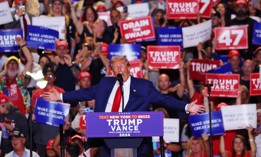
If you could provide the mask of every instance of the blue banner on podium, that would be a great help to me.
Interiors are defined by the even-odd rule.
[[[0,52],[19,52],[17,51],[21,48],[20,47],[16,42],[16,40],[15,42],[16,37],[20,37],[24,36],[21,34],[23,34],[22,29],[4,29],[0,30]]]
[[[86,113],[86,137],[89,138],[91,137],[95,138],[102,137],[100,138],[109,137],[144,137],[159,136],[163,136],[163,113],[161,112],[105,112],[107,113],[101,112],[96,112],[94,113]]]
[[[34,115],[35,113],[35,121],[39,123],[42,123],[54,126],[58,126],[61,124],[65,124],[64,120],[65,118],[69,113],[70,108],[70,104],[69,104],[58,102],[47,101],[42,98],[38,98],[36,103],[35,110]]]
[[[26,40],[27,45],[34,48],[46,50],[55,50],[56,48],[56,41],[54,40],[58,39],[59,33],[58,31],[51,29],[39,26],[36,26],[28,25],[28,32]]]
[[[197,138],[200,137],[201,137],[202,134],[205,133],[209,135],[210,135],[209,117],[209,114],[207,113],[202,114],[189,116],[189,123],[193,136]],[[221,111],[214,111],[216,112],[211,112],[212,116],[212,134],[215,135],[220,135],[224,134],[224,128]]]

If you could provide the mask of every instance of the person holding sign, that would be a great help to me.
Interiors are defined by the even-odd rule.
[[[106,77],[101,80],[98,84],[87,89],[81,89],[76,91],[68,92],[61,94],[55,90],[52,92],[47,92],[43,94],[43,98],[48,100],[55,101],[79,101],[90,100],[95,99],[95,112],[120,112],[143,111],[148,111],[150,107],[150,104],[160,104],[164,107],[179,111],[194,113],[200,113],[205,111],[204,106],[195,105],[194,102],[186,105],[184,102],[179,101],[176,99],[160,93],[153,85],[150,81],[142,79],[136,78],[130,76],[130,66],[129,62],[125,56],[116,56],[111,59],[110,64],[112,70],[115,77]],[[120,84],[123,84],[124,95],[123,96],[124,100],[124,104],[122,107],[122,100],[120,90]],[[137,154],[150,153],[148,152],[141,152],[146,150],[141,148]],[[144,141],[142,145],[143,148],[147,148],[148,144]]]
[[[221,157],[242,157],[240,156],[247,157],[255,157],[256,155],[256,144],[254,138],[253,134],[252,136],[253,127],[251,126],[247,127],[247,128],[249,139],[251,149],[252,150],[246,151],[246,142],[244,137],[240,135],[236,135],[233,140],[233,145],[232,152],[228,151],[225,150],[224,139],[224,138],[222,135],[220,138],[220,149]]]

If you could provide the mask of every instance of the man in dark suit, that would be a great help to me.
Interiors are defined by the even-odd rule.
[[[90,100],[95,99],[95,112],[122,112],[122,107],[119,107],[115,110],[114,100],[119,86],[119,81],[117,81],[116,76],[121,73],[123,79],[124,103],[124,111],[128,112],[133,111],[148,111],[151,104],[153,105],[160,104],[165,107],[180,111],[197,113],[204,112],[205,108],[200,105],[195,105],[194,102],[186,105],[185,103],[178,100],[169,96],[161,94],[153,85],[152,82],[143,79],[135,78],[130,75],[130,66],[128,61],[125,56],[118,56],[111,59],[110,65],[115,77],[106,77],[101,80],[100,83],[87,89],[82,89],[75,91],[65,93],[61,94],[54,90],[54,92],[44,93],[43,97],[48,100],[57,101],[61,100],[64,101],[79,101]]]

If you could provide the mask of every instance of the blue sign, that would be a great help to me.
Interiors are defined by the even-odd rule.
[[[261,45],[261,23],[256,22],[254,23],[253,34],[252,43],[255,45]]]
[[[159,136],[163,136],[163,113],[161,112],[105,112],[107,113],[101,112],[96,112],[92,113],[86,113],[86,136],[87,138],[92,137],[96,137],[94,138],[101,137],[144,137]]]
[[[159,27],[158,30],[158,45],[178,45],[182,47],[183,46],[182,29],[181,27]]]
[[[206,113],[202,114],[189,116],[189,123],[193,136],[197,138],[202,136],[203,133],[210,135],[209,117],[209,113]],[[224,133],[224,128],[221,111],[214,111],[216,112],[211,112],[212,116],[212,135],[223,135]]]
[[[47,101],[42,98],[38,98],[36,104],[34,113],[36,118],[35,121],[39,123],[42,123],[54,126],[58,126],[61,124],[65,124],[64,120],[65,118],[69,113],[70,108],[70,104],[69,104],[58,102]]]
[[[36,26],[28,25],[28,29],[27,36],[26,40],[27,46],[39,49],[48,50],[55,50],[56,48],[56,43],[55,39],[57,39],[59,35],[59,32],[55,30],[39,26]]]
[[[20,47],[16,42],[15,40],[16,38],[17,37],[23,37],[22,33],[23,35],[22,29],[0,29],[0,52],[19,52],[17,51],[21,48]]]
[[[136,60],[136,59],[140,59],[141,57],[141,45],[137,44],[110,44],[108,50],[109,54],[108,52],[108,59],[110,59],[116,56],[120,56],[125,55],[129,61]]]
[[[228,55],[217,55],[215,58],[215,60],[221,60],[223,63],[224,64],[228,62]]]
[[[216,68],[209,71],[207,72],[210,73],[225,74],[232,74],[233,72],[232,68],[230,63],[227,63],[221,66]]]

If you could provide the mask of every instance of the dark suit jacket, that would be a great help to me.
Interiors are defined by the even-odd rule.
[[[130,95],[129,100],[124,110],[125,111],[148,111],[150,105],[160,105],[167,108],[185,112],[185,103],[174,98],[166,95],[161,94],[153,85],[151,82],[144,79],[142,79],[131,77],[130,91]],[[82,89],[75,91],[63,93],[63,101],[68,102],[74,101],[95,100],[95,107],[94,112],[104,112],[106,108],[107,103],[113,87],[116,81],[115,77],[106,77],[101,80],[99,84],[87,89]],[[158,106],[153,106],[156,107]]]
[[[154,105],[160,105],[164,107],[185,112],[185,103],[167,95],[162,94],[153,86],[152,82],[142,79],[131,77],[130,92],[129,100],[124,110],[128,112],[135,111],[148,111],[151,104]],[[104,112],[110,95],[116,80],[114,77],[106,77],[101,80],[99,84],[87,89],[83,89],[75,91],[69,92],[63,94],[63,101],[79,101],[90,100],[95,99],[95,107],[94,112]],[[151,139],[145,138],[142,143],[138,150],[138,157],[152,156]],[[88,147],[103,145],[104,143],[98,139],[88,139]],[[104,150],[102,151],[101,156],[104,157],[110,156],[110,151],[107,147],[103,147]],[[153,106],[156,107],[158,106]]]
[[[22,27],[20,21],[20,19],[16,20],[14,14],[13,15],[13,22],[8,23],[4,25],[4,28],[7,29],[19,29],[20,28],[21,30]],[[32,17],[34,17],[30,14],[26,13],[30,20],[30,21],[32,25]]]

